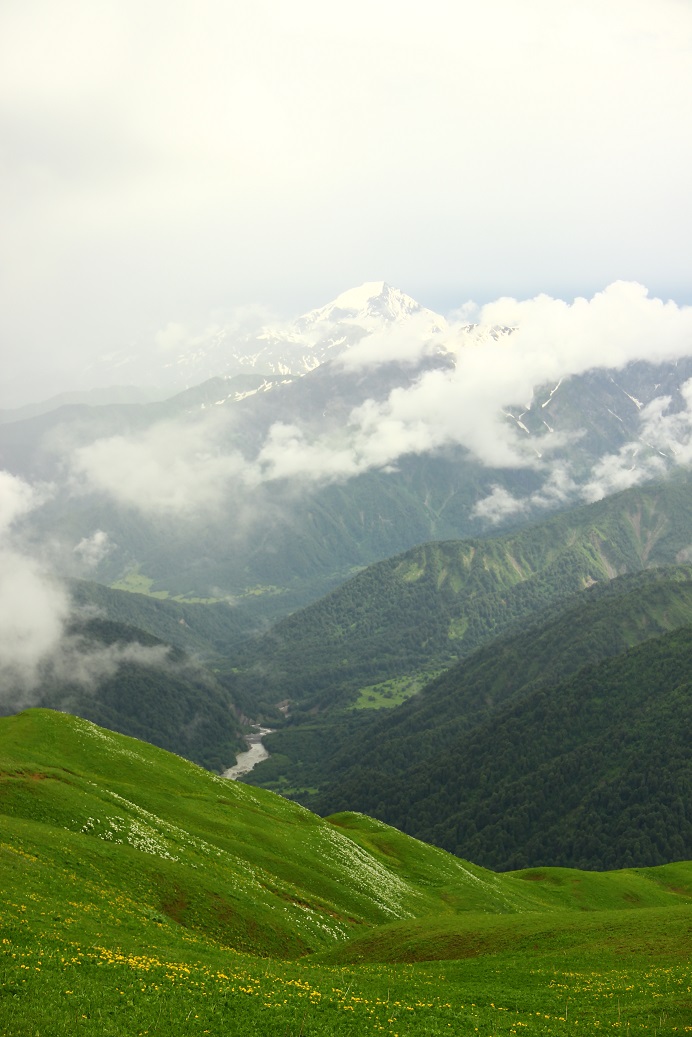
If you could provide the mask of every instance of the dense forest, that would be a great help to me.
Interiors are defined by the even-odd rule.
[[[369,567],[320,600],[277,623],[266,635],[239,648],[235,664],[269,700],[290,698],[299,709],[323,711],[352,704],[362,688],[386,680],[444,669],[519,623],[532,620],[544,610],[558,607],[590,585],[654,565],[673,565],[689,545],[688,518],[692,495],[692,484],[683,479],[625,492],[594,504],[565,512],[539,524],[497,538],[433,542]]]
[[[419,764],[397,780],[378,767],[368,766],[330,786],[319,802],[325,812],[343,808],[345,801],[418,837],[499,870],[546,864],[602,869],[653,864],[692,857],[692,817],[689,810],[692,776],[689,748],[692,729],[692,629],[687,628],[650,641],[618,657],[585,667],[569,679],[536,687],[526,698],[508,704],[424,764]]]
[[[252,619],[247,613],[225,602],[194,603],[123,591],[85,580],[70,580],[69,588],[76,615],[90,616],[94,614],[143,630],[168,643],[208,660],[226,658],[254,631]]]
[[[548,613],[538,622],[477,651],[393,711],[355,711],[337,718],[306,716],[266,740],[273,755],[246,780],[285,792],[326,814],[349,807],[371,814],[412,834],[497,869],[551,862],[593,869],[659,862],[692,853],[683,790],[689,786],[690,688],[686,682],[692,648],[692,582],[689,568],[681,567],[627,576],[587,590],[557,617]]]
[[[139,629],[107,619],[95,618],[73,624],[68,636],[78,643],[81,672],[71,677],[48,676],[43,683],[39,705],[72,713],[111,729],[149,742],[214,770],[222,770],[234,761],[236,753],[245,746],[233,686],[184,652]]]

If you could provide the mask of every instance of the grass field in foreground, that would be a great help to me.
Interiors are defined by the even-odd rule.
[[[327,822],[274,795],[223,781],[165,752],[50,711],[30,711],[0,723],[0,1032],[9,1037],[61,1037],[68,1034],[266,1035],[415,1034],[546,1035],[615,1032],[651,1035],[692,1032],[692,867],[686,864],[602,874],[543,868],[497,877],[359,815],[340,815]]]

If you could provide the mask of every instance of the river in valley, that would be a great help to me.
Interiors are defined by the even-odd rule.
[[[236,764],[223,772],[222,776],[229,779],[234,780],[249,773],[259,762],[268,758],[269,754],[262,743],[262,738],[266,735],[272,733],[272,729],[258,727],[256,731],[247,736],[248,749],[244,752],[238,753]]]

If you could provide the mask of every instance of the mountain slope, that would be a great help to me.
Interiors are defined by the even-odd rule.
[[[320,601],[276,624],[268,634],[238,650],[245,671],[264,683],[266,697],[290,698],[302,709],[333,709],[352,703],[360,690],[392,678],[410,677],[443,668],[542,609],[553,607],[593,583],[655,565],[671,564],[684,557],[690,541],[689,521],[692,481],[680,479],[622,493],[592,505],[566,512],[539,524],[502,537],[428,544],[370,567]]]
[[[434,1035],[480,1031],[508,1037],[519,1028],[530,1037],[544,1037],[562,1029],[567,1001],[570,1023],[586,1034],[622,1020],[635,1030],[666,1017],[661,1033],[683,1029],[688,995],[690,864],[599,875],[548,868],[498,877],[360,815],[342,814],[327,822],[282,798],[227,782],[165,752],[61,714],[34,709],[0,721],[1,921],[0,1026],[7,1037],[82,1033],[102,1037],[167,1029],[183,1037],[205,1032],[360,1034],[375,1029],[389,1034]]]
[[[474,687],[463,666],[447,677],[445,687],[430,689],[438,702],[445,691],[451,731],[443,731],[444,714],[436,732],[421,735],[422,746],[404,763],[405,740],[389,748],[384,735],[381,754],[368,754],[359,766],[345,764],[349,745],[344,745],[330,773],[335,776],[317,803],[327,813],[349,802],[417,836],[501,870],[553,862],[566,866],[597,868],[649,865],[689,857],[692,852],[692,821],[687,808],[692,782],[689,741],[692,730],[692,626],[650,639],[620,655],[583,666],[567,676],[531,680],[504,701],[490,670]],[[451,695],[472,705],[484,693],[498,696],[498,705],[460,719],[452,713]],[[410,745],[418,730],[415,713],[403,727]],[[398,765],[387,766],[394,750]],[[534,641],[529,637],[526,652],[530,654]]]
[[[35,849],[44,825],[54,829],[45,851],[48,856],[60,838],[73,865],[85,854],[113,881],[119,867],[137,867],[129,889],[144,895],[150,906],[193,930],[223,932],[238,945],[261,952],[286,950],[290,956],[342,941],[352,928],[437,913],[483,910],[504,913],[536,908],[551,900],[519,881],[507,882],[376,822],[344,816],[331,823],[280,797],[211,775],[180,759],[144,743],[102,730],[84,720],[45,710],[31,710],[0,721],[0,758],[2,762],[2,810],[9,830],[15,829]],[[165,888],[184,883],[186,905],[167,908],[155,886],[159,870]],[[216,910],[211,892],[219,887],[234,910]]]
[[[43,827],[47,836],[64,841],[65,851],[76,863],[82,851],[116,877],[118,862],[129,863],[151,882],[157,869],[183,877],[190,896],[192,883],[202,886],[201,897],[221,881],[239,912],[227,915],[229,934],[248,927],[253,911],[256,923],[279,900],[286,905],[269,932],[255,926],[255,948],[281,946],[281,937],[317,947],[341,942],[350,929],[421,917],[431,912],[453,915],[479,911],[508,914],[545,909],[580,909],[563,891],[532,886],[520,877],[496,876],[368,818],[347,813],[327,821],[280,797],[217,777],[148,744],[105,731],[85,721],[47,710],[31,710],[0,721],[0,758],[2,762],[2,810],[9,826],[35,843]],[[677,902],[675,894],[658,891],[654,880],[645,894],[648,876],[643,876],[640,901],[651,906]],[[190,912],[189,927],[203,931],[205,920]],[[615,892],[608,907],[626,906]],[[594,894],[607,883],[591,882]]]
[[[40,673],[40,683],[32,695],[6,678],[0,700],[0,715],[12,714],[21,705],[29,701],[94,721],[114,731],[144,739],[216,771],[224,770],[234,762],[236,753],[246,747],[241,730],[242,698],[236,694],[233,680],[207,668],[200,661],[140,628],[102,618],[90,618],[73,622],[65,632],[58,654]]]
[[[530,694],[537,686],[545,686],[571,676],[588,664],[595,664],[661,634],[692,625],[692,571],[688,566],[648,570],[590,587],[558,608],[551,607],[532,621],[518,624],[515,632],[493,639],[396,707],[382,694],[379,709],[368,708],[375,694],[363,693],[357,704],[362,708],[347,714],[306,717],[300,714],[265,741],[273,754],[243,780],[277,790],[322,789],[324,796],[298,794],[301,800],[328,812],[341,781],[357,781],[360,769],[379,770],[380,776],[372,788],[406,781],[417,764],[423,767],[507,704]],[[374,808],[356,798],[352,801],[367,811]]]

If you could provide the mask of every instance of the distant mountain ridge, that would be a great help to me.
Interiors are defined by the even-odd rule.
[[[416,366],[381,365],[362,375],[327,362],[299,378],[255,374],[212,379],[165,401],[143,405],[73,406],[1,426],[0,465],[20,477],[52,483],[54,497],[25,521],[37,534],[67,532],[75,545],[101,528],[108,536],[111,550],[92,575],[111,583],[136,567],[160,591],[204,597],[232,596],[244,601],[253,588],[268,588],[263,599],[272,615],[315,599],[358,568],[430,540],[465,538],[517,527],[585,498],[604,495],[593,466],[628,468],[626,482],[674,470],[686,455],[673,440],[651,439],[641,425],[642,407],[662,394],[669,398],[674,429],[684,425],[683,383],[692,373],[692,359],[669,365],[634,364],[618,372],[596,371],[539,389],[531,408],[507,406],[505,419],[538,454],[546,448],[546,425],[564,440],[544,467],[488,468],[460,446],[406,455],[394,465],[341,479],[262,479],[256,486],[229,485],[225,503],[205,520],[204,552],[199,538],[172,516],[146,514],[89,486],[76,497],[73,481],[65,476],[76,451],[113,438],[145,448],[147,437],[200,438],[205,420],[213,421],[209,454],[239,451],[251,466],[274,429],[286,425],[302,430],[288,452],[300,462],[300,451],[314,445],[340,443],[354,409],[409,387],[429,371],[443,378],[455,361],[448,353],[424,357]],[[545,483],[551,465],[566,477],[566,485]],[[252,590],[252,607],[261,604]]]
[[[0,424],[31,419],[49,413],[62,407],[79,406],[105,406],[113,404],[139,404],[153,402],[164,398],[165,394],[161,391],[134,386],[114,385],[109,387],[60,393],[43,401],[16,408],[7,408],[0,410]]]
[[[270,700],[272,687],[304,709],[327,710],[347,708],[365,687],[440,670],[511,628],[514,623],[528,621],[543,609],[555,608],[589,585],[657,565],[673,565],[687,559],[692,535],[689,519],[692,496],[692,482],[687,474],[675,479],[629,490],[599,502],[557,514],[544,521],[497,537],[427,543],[366,568],[323,598],[274,625],[260,640],[241,646],[238,656],[247,674],[255,674]]]
[[[493,360],[511,359],[511,340],[521,327],[450,324],[381,280],[348,291],[285,325],[264,328],[252,348],[245,373],[224,374],[241,341],[228,326],[213,346],[179,352],[197,383],[163,400],[147,403],[72,404],[1,425],[0,467],[29,482],[42,484],[41,503],[16,524],[30,551],[55,540],[64,573],[174,596],[232,601],[266,623],[318,598],[362,568],[426,542],[472,538],[517,529],[548,514],[681,469],[690,450],[686,383],[692,378],[692,356],[673,362],[632,362],[618,369],[598,368],[538,385],[522,399],[510,378],[502,404],[493,389],[484,404],[484,387],[502,373],[482,358],[489,349]],[[73,560],[95,534],[106,547],[88,574]],[[465,407],[454,400],[468,371],[478,377],[478,401],[463,396]],[[497,456],[474,447],[491,443],[506,436],[508,451]],[[208,360],[215,377],[198,381]],[[427,417],[417,418],[422,394]],[[279,362],[284,346],[294,359]],[[458,419],[465,434],[455,434]]]

